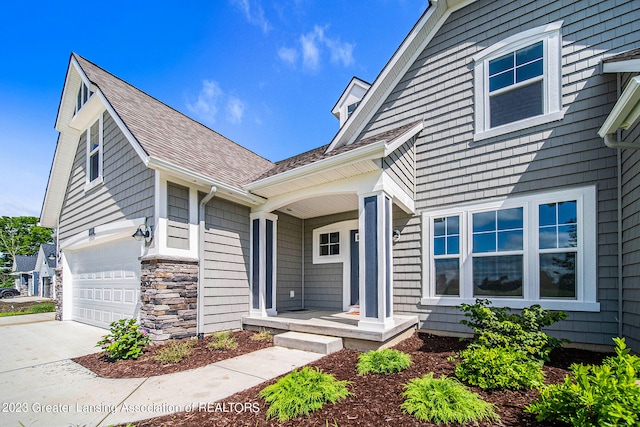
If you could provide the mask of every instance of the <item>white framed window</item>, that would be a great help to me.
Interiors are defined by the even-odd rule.
[[[512,197],[506,199],[423,213],[423,261],[424,267],[422,304],[455,306],[465,302],[472,302],[477,298],[490,298],[496,306],[520,308],[535,304],[551,309],[583,311],[598,311],[596,280],[596,191],[594,186]]]
[[[319,256],[323,257],[328,256],[340,255],[340,232],[331,232],[329,233],[319,233]]]
[[[562,41],[561,32],[562,20],[514,35],[485,49],[474,56],[474,87],[475,129],[474,140],[476,141],[561,119],[564,115],[561,97],[561,55]]]
[[[102,182],[103,178],[103,118],[101,114],[97,120],[86,130],[86,150],[87,154],[86,167],[86,180],[85,191]]]
[[[94,92],[90,90],[88,86],[83,82],[82,82],[78,92],[76,100],[75,113],[77,113],[88,101],[94,93]]]

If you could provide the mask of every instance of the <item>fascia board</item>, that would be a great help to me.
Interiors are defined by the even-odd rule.
[[[216,194],[218,196],[225,195],[233,199],[252,206],[257,206],[264,203],[265,199],[256,195],[252,194],[245,190],[234,187],[220,181],[212,179],[206,176],[157,158],[149,157],[146,165],[150,168],[163,171],[192,183],[208,187],[215,186],[218,190]]]
[[[384,155],[386,141],[380,141],[375,143],[351,150],[351,151],[312,163],[275,175],[251,183],[244,186],[245,190],[252,191],[283,183],[282,182],[298,179],[319,173],[342,166],[365,160],[380,158]]]
[[[340,145],[348,145],[353,142],[369,122],[406,72],[444,24],[452,13],[467,6],[477,0],[444,0],[436,1],[432,0],[428,9],[411,31],[378,76],[363,98],[359,107],[351,116],[349,121],[342,126],[325,152],[330,152],[344,139],[345,135],[352,127],[357,126],[351,137]],[[444,7],[445,11],[440,18],[435,21],[424,39],[414,47],[409,59],[405,64],[399,65],[399,61],[412,45],[425,25],[429,24],[439,7]],[[362,107],[373,102],[373,108],[367,109]]]
[[[630,80],[622,94],[614,106],[611,112],[598,132],[599,137],[605,138],[607,135],[614,134],[620,128],[628,128],[640,115],[640,76],[636,76]]]
[[[629,60],[611,62],[607,63],[607,62],[603,63],[603,73],[623,73],[630,72],[628,73],[636,72],[640,72],[640,59],[633,59]]]
[[[406,132],[395,139],[386,145],[385,148],[384,157],[386,157],[397,149],[414,136],[424,129],[424,121],[420,121],[420,122]]]

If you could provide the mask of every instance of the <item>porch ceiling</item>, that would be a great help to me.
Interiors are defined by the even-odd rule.
[[[279,210],[287,214],[303,219],[312,218],[332,214],[356,210],[358,209],[358,196],[355,194],[337,194],[313,197],[303,200],[297,201],[282,207]]]

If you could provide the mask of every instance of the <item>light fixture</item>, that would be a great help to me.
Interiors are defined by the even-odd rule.
[[[144,239],[146,243],[149,243],[152,239],[153,238],[152,231],[151,227],[147,226],[143,224],[144,225],[140,225],[132,236],[136,241],[141,241]]]
[[[392,238],[394,242],[395,242],[399,241],[400,237],[401,234],[399,230],[395,229],[394,231],[393,229],[393,234]]]
[[[47,258],[51,261],[57,260],[56,259],[56,254],[54,253],[50,253]]]

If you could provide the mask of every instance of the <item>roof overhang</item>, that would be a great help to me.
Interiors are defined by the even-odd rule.
[[[619,60],[621,61],[603,62],[603,73],[615,73],[638,72],[640,69],[640,58],[635,59]]]
[[[640,76],[636,76],[631,79],[602,126],[598,132],[599,136],[603,138],[606,145],[612,148],[625,148],[640,149],[640,144],[631,143],[631,142],[618,141],[616,136],[618,129],[628,129],[640,116]]]

